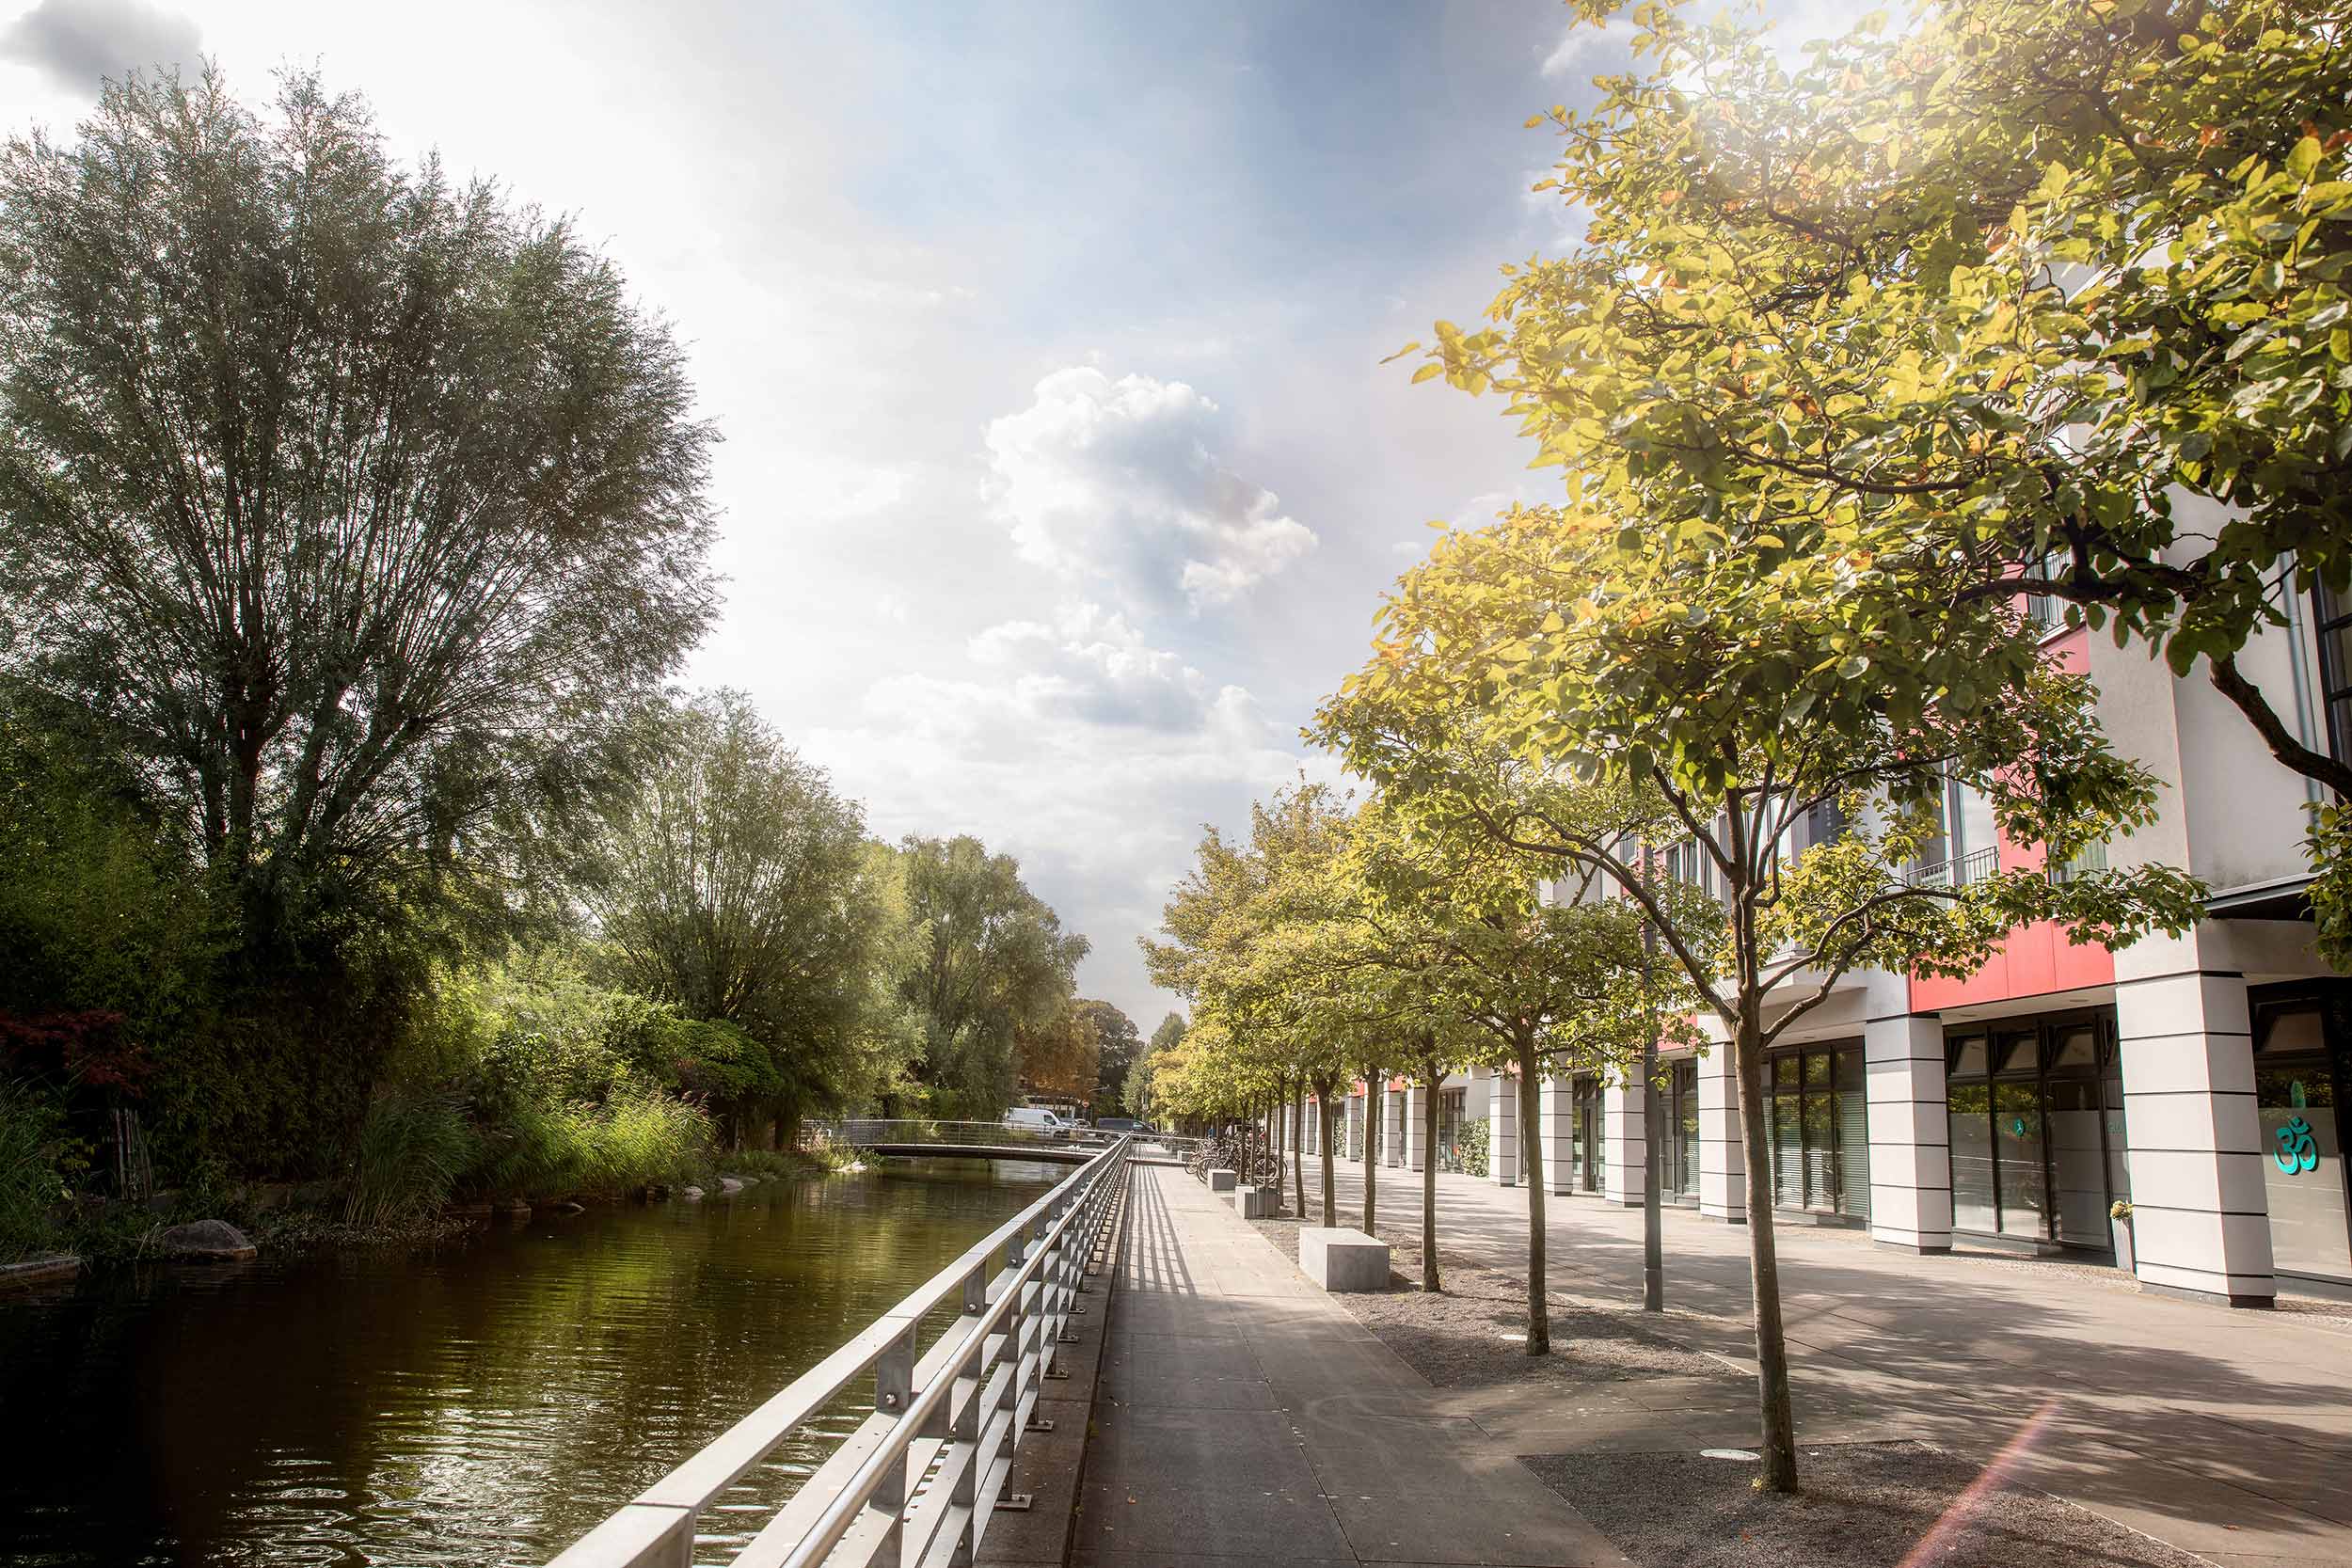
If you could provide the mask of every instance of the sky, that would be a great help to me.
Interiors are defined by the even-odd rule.
[[[1473,321],[1497,292],[1500,264],[1572,243],[1568,214],[1528,190],[1553,160],[1552,133],[1523,121],[1626,59],[1618,36],[1595,36],[1551,0],[1185,0],[1178,6],[1052,0],[746,0],[742,3],[145,4],[145,0],[0,0],[0,131],[70,135],[106,74],[212,59],[248,101],[265,100],[275,70],[305,66],[372,101],[391,148],[502,181],[516,198],[572,215],[686,342],[702,411],[723,436],[712,473],[726,609],[681,679],[738,688],[888,836],[969,832],[1020,860],[1027,883],[1093,944],[1078,982],[1151,1030],[1180,1000],[1152,988],[1137,950],[1207,825],[1246,830],[1249,802],[1300,776],[1339,777],[1297,732],[1365,653],[1381,594],[1428,546],[1432,519],[1476,524],[1510,501],[1550,495],[1499,408],[1378,362],[1441,318]]]

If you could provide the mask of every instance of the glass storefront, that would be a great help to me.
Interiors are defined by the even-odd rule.
[[[1859,1043],[1848,1040],[1778,1053],[1767,1062],[1766,1085],[1774,1206],[1830,1212],[1866,1220],[1869,1212],[1868,1141],[1863,1052]],[[1695,1143],[1695,1103],[1691,1123]]]
[[[1461,1145],[1464,1134],[1467,1089],[1457,1087],[1439,1090],[1438,1145],[1443,1155],[1442,1169],[1458,1170],[1461,1164]]]
[[[2347,1203],[2344,1123],[2347,1069],[2342,988],[2312,989],[2256,996],[2253,1011],[2256,1095],[2275,1268],[2282,1273],[2352,1281],[2352,1204]]]
[[[2123,1170],[2122,1099],[2111,1014],[2076,1014],[2003,1021],[1949,1031],[1947,1036],[1951,1169],[1957,1229],[2104,1250],[2110,1245],[2108,1206],[2130,1193]]]
[[[1571,1167],[1572,1190],[1588,1193],[1600,1191],[1602,1118],[1600,1083],[1596,1076],[1577,1076],[1572,1082]]]
[[[1683,1059],[1668,1064],[1666,1081],[1659,1090],[1658,1102],[1664,1119],[1660,1145],[1662,1197],[1694,1204],[1698,1197],[1698,1106],[1696,1063]]]

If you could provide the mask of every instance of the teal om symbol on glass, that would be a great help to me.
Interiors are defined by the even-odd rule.
[[[2316,1170],[2319,1161],[2314,1134],[2307,1119],[2298,1115],[2277,1129],[2276,1136],[2279,1147],[2272,1157],[2281,1172],[2290,1175]]]

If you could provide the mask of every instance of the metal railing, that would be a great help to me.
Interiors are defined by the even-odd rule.
[[[1093,1254],[1113,1219],[1129,1148],[1122,1137],[911,1293],[887,1313],[612,1514],[556,1559],[551,1568],[691,1568],[702,1515],[851,1385],[871,1375],[874,1400],[868,1414],[731,1559],[735,1568],[815,1568],[818,1564],[969,1564],[1004,1491],[1015,1449],[1026,1434],[1043,1378],[1060,1375],[1054,1364]],[[918,1333],[927,1315],[961,1305],[943,1333],[918,1354]],[[742,1504],[731,1497],[723,1506],[738,1518]]]
[[[1907,879],[1915,887],[1934,887],[1963,888],[1993,878],[1999,870],[1997,847],[1989,847],[1963,856],[1941,862],[1924,863],[1915,867]]]
[[[825,1142],[862,1148],[890,1144],[1002,1147],[1039,1146],[1063,1148],[1073,1145],[1107,1147],[1119,1134],[1096,1132],[1089,1129],[1043,1129],[998,1121],[907,1118],[849,1118],[837,1121],[804,1123],[800,1133],[803,1145]]]

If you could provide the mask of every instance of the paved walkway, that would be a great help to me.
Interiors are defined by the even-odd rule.
[[[1466,1563],[1618,1568],[1626,1560],[1478,1422],[1463,1415],[1196,1180],[1177,1168],[1135,1170],[1072,1560],[1075,1568],[1240,1568],[1244,1564],[1343,1565]]]
[[[2113,1271],[1987,1255],[1925,1258],[1873,1244],[1862,1231],[1786,1226],[1777,1228],[1801,1443],[1924,1437],[1985,1462],[2016,1441],[2017,1478],[2231,1568],[2352,1564],[2352,1320],[2300,1311],[2235,1311],[2142,1292]],[[1754,1442],[1753,1390],[1681,1379],[1598,1386],[1571,1397],[1522,1387],[1446,1393],[1437,1403],[1523,1453]],[[1750,1360],[1745,1230],[1670,1208],[1664,1232],[1670,1331],[1705,1348]],[[1621,1308],[1639,1304],[1641,1213],[1588,1196],[1548,1199],[1550,1288],[1568,1296]],[[1519,1273],[1525,1255],[1525,1194],[1474,1178],[1439,1176],[1440,1252]],[[1379,1185],[1379,1227],[1419,1234],[1420,1176],[1383,1169]],[[1360,1223],[1360,1166],[1339,1163],[1340,1223]],[[1310,1164],[1309,1212],[1320,1219],[1319,1163]]]

